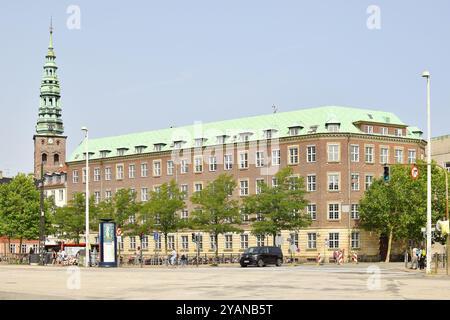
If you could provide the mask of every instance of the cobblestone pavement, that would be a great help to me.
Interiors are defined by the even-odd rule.
[[[363,263],[356,265],[347,264],[340,266],[332,264],[323,266],[309,265],[258,268],[231,266],[212,267],[208,266],[192,267],[96,268],[22,266],[0,265],[0,299],[187,299],[249,299],[426,299],[450,299],[450,277],[443,275],[425,275],[423,271],[405,269],[404,264],[398,263],[386,264],[382,263],[368,264]]]

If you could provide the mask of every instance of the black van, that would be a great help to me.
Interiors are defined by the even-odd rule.
[[[263,246],[259,247],[251,247],[246,250],[243,254],[240,259],[240,263],[241,267],[246,267],[249,265],[255,265],[259,267],[262,267],[269,264],[274,264],[277,266],[281,266],[283,262],[283,255],[280,247],[273,246]]]

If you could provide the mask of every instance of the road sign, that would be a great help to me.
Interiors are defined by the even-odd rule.
[[[412,179],[416,180],[417,179],[419,175],[419,171],[418,167],[414,165],[411,169],[411,175]]]
[[[118,237],[122,236],[122,229],[121,228],[117,228],[116,235]]]

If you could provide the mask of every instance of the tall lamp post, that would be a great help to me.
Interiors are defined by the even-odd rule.
[[[426,242],[426,273],[429,274],[431,273],[431,260],[432,256],[431,239],[431,134],[430,99],[430,75],[429,71],[425,71],[422,73],[422,77],[426,78],[427,82],[427,140],[428,138],[427,145],[427,213]]]
[[[45,243],[45,227],[44,206],[44,173],[43,175],[44,160],[42,160],[41,163],[40,178],[39,182],[40,192],[40,230],[39,253],[41,257],[40,261],[40,265],[45,265],[45,260],[44,262],[45,256],[44,257]]]
[[[86,245],[85,250],[86,254],[85,263],[85,267],[89,267],[90,266],[90,262],[89,237],[90,236],[89,231],[89,163],[88,140],[88,130],[85,126],[80,129],[85,132],[85,145],[86,167],[86,173],[85,184],[86,188],[85,193],[85,202],[86,200],[85,209],[85,236],[86,238],[85,243]]]

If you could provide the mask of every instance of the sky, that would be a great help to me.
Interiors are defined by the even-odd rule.
[[[65,132],[68,137],[67,155],[83,140],[82,126],[88,126],[90,138],[102,137],[193,124],[197,121],[208,122],[271,113],[274,104],[280,112],[326,105],[339,105],[390,111],[399,116],[406,124],[422,128],[426,136],[426,81],[420,74],[427,68],[431,74],[431,118],[432,136],[449,135],[450,97],[450,41],[450,2],[445,0],[426,1],[378,0],[324,0],[308,1],[228,0],[110,1],[58,0],[22,1],[0,1],[0,89],[0,136],[0,169],[7,175],[33,172],[33,136],[38,113],[40,80],[48,44],[50,15],[53,20],[55,49],[62,95],[61,99]]]

